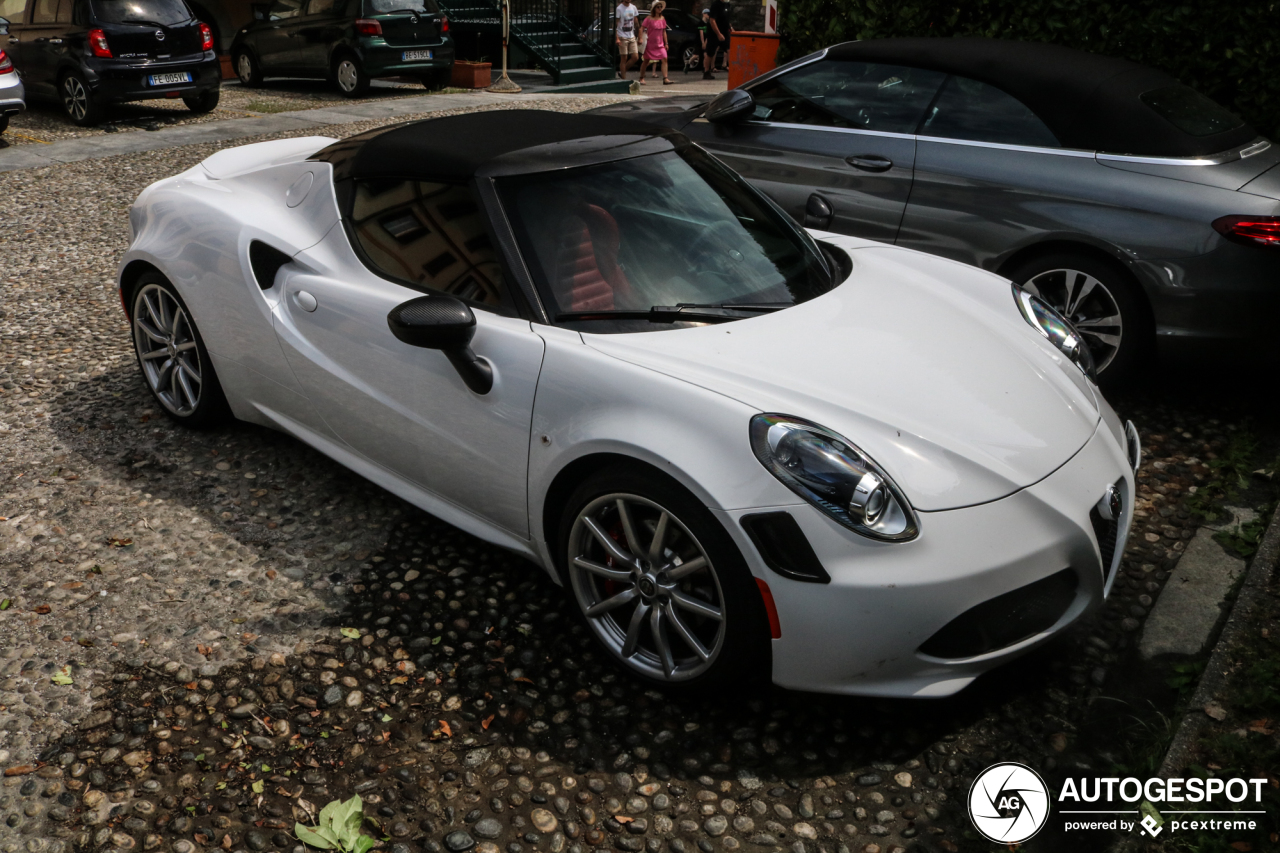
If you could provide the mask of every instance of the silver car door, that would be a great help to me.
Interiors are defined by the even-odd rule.
[[[894,241],[911,189],[915,155],[915,129],[945,76],[936,72],[874,63],[823,60],[805,65],[750,89],[756,104],[755,114],[746,121],[727,126],[695,121],[687,130],[708,149],[772,197],[798,221],[809,226],[887,242]]]
[[[321,243],[299,254],[289,268],[275,316],[276,330],[290,365],[321,418],[342,440],[367,459],[520,536],[528,538],[527,477],[529,434],[534,397],[544,346],[527,321],[503,313],[502,278],[480,214],[457,197],[431,197],[414,181],[406,194],[382,184],[379,197],[355,212],[360,218],[332,230]],[[472,304],[477,323],[472,349],[493,367],[494,386],[485,396],[471,392],[442,352],[412,347],[393,337],[386,317],[395,306],[433,290],[464,297]],[[397,283],[374,273],[366,264],[407,278],[423,279],[421,286]],[[358,256],[347,235],[354,234],[363,251]]]

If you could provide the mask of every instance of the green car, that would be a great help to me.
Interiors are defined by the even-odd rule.
[[[455,50],[447,19],[433,0],[278,0],[253,7],[254,21],[236,34],[231,49],[235,69],[242,84],[255,88],[268,76],[331,79],[343,94],[352,98],[364,95],[374,77],[416,77],[428,88],[439,88],[449,83]]]

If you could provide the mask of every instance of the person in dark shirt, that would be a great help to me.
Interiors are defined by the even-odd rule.
[[[703,79],[714,79],[712,72],[715,68],[717,54],[723,54],[727,66],[727,60],[730,41],[730,3],[725,0],[714,0],[710,7],[710,16],[708,24],[707,43],[703,64],[704,72]]]

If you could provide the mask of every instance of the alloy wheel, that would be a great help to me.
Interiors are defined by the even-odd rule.
[[[67,113],[75,121],[83,121],[89,109],[88,98],[88,93],[80,79],[75,76],[67,76],[63,82],[63,101]]]
[[[153,393],[170,412],[181,417],[192,415],[199,404],[203,386],[203,371],[194,329],[184,308],[168,290],[155,284],[143,286],[135,298],[132,324],[135,343],[143,373]]]
[[[698,66],[699,54],[693,47],[686,47],[683,53],[683,60],[685,73]]]
[[[613,493],[592,500],[576,517],[569,536],[568,573],[574,593],[592,631],[619,660],[637,672],[658,681],[677,682],[698,678],[713,667],[724,646],[726,622],[725,601],[716,570],[702,545],[676,516],[653,501],[633,494]]]
[[[356,90],[359,82],[359,71],[352,59],[344,59],[339,62],[337,70],[337,79],[339,87],[345,92],[352,92]]]
[[[1121,346],[1123,334],[1123,318],[1114,294],[1101,280],[1082,271],[1071,269],[1052,269],[1035,275],[1022,285],[1024,289],[1043,300],[1067,318],[1077,329],[1089,347],[1099,374],[1113,361]]]
[[[237,67],[238,76],[242,82],[248,82],[252,80],[254,75],[254,71],[251,57],[246,53],[241,53],[238,58]]]

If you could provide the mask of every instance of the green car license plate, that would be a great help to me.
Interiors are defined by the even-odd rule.
[[[432,50],[409,50],[402,53],[402,61],[409,62],[409,61],[428,60],[434,59]]]
[[[149,85],[154,86],[170,85],[175,84],[188,83],[192,82],[191,74],[187,72],[170,73],[149,75],[148,80]]]

